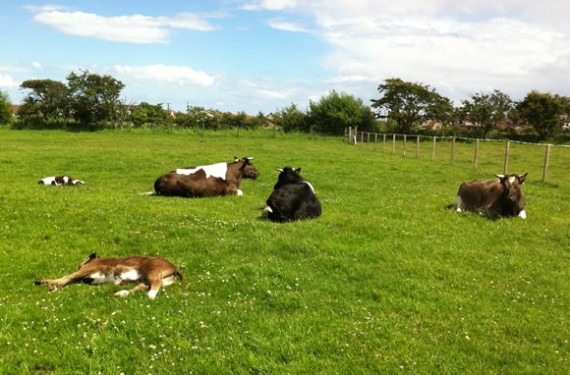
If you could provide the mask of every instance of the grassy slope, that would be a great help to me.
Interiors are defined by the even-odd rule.
[[[409,143],[406,158],[378,144],[350,146],[337,139],[296,136],[272,138],[258,132],[242,136],[144,133],[108,133],[20,132],[0,130],[0,208],[0,281],[2,288],[0,305],[0,373],[191,373],[377,373],[398,372],[437,373],[562,373],[569,367],[569,269],[570,149],[553,149],[549,183],[540,183],[543,149],[536,146],[511,145],[510,171],[530,173],[525,189],[528,203],[528,218],[491,221],[469,214],[457,214],[445,208],[454,202],[457,185],[463,180],[488,177],[502,171],[504,145],[482,143],[479,170],[472,170],[472,144],[458,144],[455,165],[449,166],[449,143],[440,143],[435,161],[431,161],[431,142],[422,143],[419,160],[415,158],[415,146]],[[182,268],[186,281],[162,290],[152,303],[142,293],[123,300],[109,297],[118,287],[73,285],[55,294],[32,285],[33,279],[68,274],[92,250],[106,256],[137,254],[164,256]],[[176,167],[227,160],[234,156],[255,156],[260,179],[241,183],[246,196],[195,200],[143,196],[138,193],[151,190],[155,178]],[[276,178],[275,167],[301,166],[303,175],[313,183],[323,204],[324,216],[316,221],[278,225],[257,219]],[[85,186],[55,188],[35,185],[41,177],[65,173],[87,181]]]

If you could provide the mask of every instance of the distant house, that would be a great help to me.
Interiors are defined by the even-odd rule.
[[[11,112],[13,117],[17,117],[18,116],[18,112],[20,108],[20,105],[14,104],[10,104],[10,106]]]
[[[173,118],[177,118],[176,117],[178,113],[177,111],[170,109],[166,109],[165,112],[166,115]]]
[[[439,120],[435,119],[429,119],[420,124],[419,126],[421,129],[433,131],[438,131],[443,129],[443,125]]]

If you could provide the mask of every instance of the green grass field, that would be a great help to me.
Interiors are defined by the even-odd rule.
[[[405,156],[379,144],[349,145],[339,138],[265,133],[209,133],[115,132],[75,133],[56,131],[0,131],[0,374],[380,374],[403,373],[432,374],[563,374],[570,368],[570,148],[552,149],[548,182],[541,183],[544,147],[512,144],[509,171],[530,174],[524,188],[527,201],[527,221],[516,218],[491,221],[473,214],[450,211],[460,181],[489,177],[502,172],[504,144],[481,143],[479,167],[473,170],[473,143],[458,143],[454,164],[450,165],[449,142],[438,143],[435,161],[431,159],[431,142],[422,142],[418,159],[411,143]],[[103,256],[149,255],[165,257],[181,268],[185,281],[161,290],[153,302],[143,292],[126,298],[111,297],[121,287],[75,284],[53,293],[33,285],[34,279],[60,276],[74,271],[81,260],[94,251]],[[177,167],[227,161],[235,156],[254,156],[260,179],[242,181],[243,197],[192,199],[145,196],[158,176]],[[314,185],[323,206],[323,216],[315,221],[275,224],[258,218],[277,177],[276,167],[302,167],[302,175]],[[42,177],[65,174],[87,181],[85,186],[52,187],[35,184]]]

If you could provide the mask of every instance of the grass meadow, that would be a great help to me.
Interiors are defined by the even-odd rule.
[[[544,147],[512,144],[508,171],[529,174],[525,187],[528,218],[491,220],[449,209],[461,181],[502,173],[504,144],[481,143],[478,169],[473,169],[473,143],[457,143],[454,164],[450,164],[449,142],[438,143],[435,161],[431,157],[431,142],[421,143],[419,157],[415,158],[415,145],[409,144],[406,156],[380,144],[349,145],[339,138],[242,131],[239,138],[233,133],[154,132],[150,131],[77,133],[58,131],[14,131],[0,128],[0,373],[5,374],[532,374],[563,374],[570,369],[570,148],[552,148],[548,182],[541,182]],[[143,292],[122,299],[111,295],[122,287],[75,284],[53,293],[32,284],[37,279],[70,274],[91,251],[104,256],[148,255],[166,257],[180,268],[186,279],[162,290],[153,302]],[[240,184],[245,196],[196,199],[145,196],[158,176],[178,167],[232,160],[233,156],[255,156],[254,164],[261,174],[257,181],[245,180]],[[277,177],[276,167],[302,167],[302,175],[313,184],[323,206],[323,217],[313,221],[276,224],[258,218]],[[85,185],[70,187],[41,186],[36,183],[42,177],[65,174],[87,181]]]

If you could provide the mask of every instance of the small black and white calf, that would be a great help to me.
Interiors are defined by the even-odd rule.
[[[85,182],[81,180],[73,179],[72,177],[68,176],[53,176],[51,177],[46,177],[38,181],[38,184],[57,186],[65,186],[70,185],[85,184]]]

